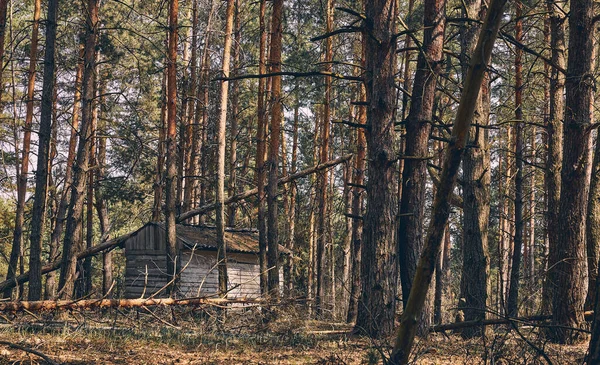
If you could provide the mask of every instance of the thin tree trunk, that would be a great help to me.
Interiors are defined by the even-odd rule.
[[[87,15],[85,20],[86,34],[84,55],[84,69],[82,85],[82,116],[80,132],[80,138],[77,153],[76,161],[73,167],[73,181],[71,187],[71,197],[67,216],[63,246],[62,264],[59,281],[59,297],[67,299],[73,295],[73,287],[76,274],[77,255],[81,250],[80,238],[82,237],[82,225],[83,205],[85,197],[86,174],[89,160],[89,143],[91,135],[91,131],[95,83],[96,46],[98,27],[98,0],[88,0],[86,10]]]
[[[87,170],[87,177],[88,181],[87,185],[86,206],[86,250],[93,246],[94,235],[93,233],[94,197],[95,171],[91,170]],[[90,132],[89,149],[90,159],[89,166],[97,166],[96,155],[96,133],[98,118],[98,108],[97,103],[93,103],[92,122],[90,126],[91,131]],[[91,293],[92,287],[92,258],[90,257],[84,260],[83,265],[83,275],[82,280],[83,286],[82,295],[77,297],[87,296]],[[96,95],[96,91],[94,91],[94,95]]]
[[[4,87],[2,80],[2,75],[4,67],[5,40],[6,32],[6,24],[7,16],[8,4],[10,0],[0,0],[0,104],[2,98]]]
[[[198,44],[199,32],[198,0],[192,0],[192,23],[191,34],[192,38],[191,45],[190,78],[187,87],[186,104],[187,108],[186,115],[186,120],[185,147],[186,151],[184,164],[185,166],[185,175],[187,179],[184,186],[183,203],[182,201],[183,212],[188,211],[194,207],[193,194],[194,190],[197,185],[196,181],[198,153],[194,145],[198,139],[198,129],[195,123],[197,117],[195,113],[197,109],[196,105],[197,101],[198,87],[198,72],[197,68],[198,62]]]
[[[166,160],[166,177],[165,182],[166,200],[165,207],[167,259],[167,274],[169,278],[175,279],[167,290],[169,295],[174,296],[177,286],[177,273],[179,269],[179,252],[177,244],[176,221],[177,187],[177,135],[176,137],[177,123],[176,117],[177,109],[177,81],[176,77],[177,69],[177,44],[178,22],[178,12],[179,0],[170,0],[169,5],[169,22],[167,76],[167,120],[166,143],[167,155]]]
[[[239,80],[232,81],[232,88],[230,138],[229,172],[230,174],[228,185],[229,196],[235,195],[237,191],[237,173],[238,157],[237,153],[239,128]],[[238,74],[240,55],[240,25],[239,2],[236,0],[235,4],[233,32],[234,40],[232,53],[233,65],[233,70],[232,75],[235,76]],[[236,219],[237,207],[235,203],[228,206],[228,225],[233,228],[236,224]]]
[[[225,240],[225,208],[224,204],[225,196],[225,166],[226,144],[226,130],[228,95],[229,81],[222,80],[220,88],[219,121],[217,125],[217,141],[218,145],[217,160],[217,176],[215,194],[215,201],[217,205],[216,214],[217,240],[217,253],[219,280],[219,291],[222,295],[227,292],[227,257],[226,252],[227,248]],[[224,79],[229,78],[233,27],[235,4],[234,0],[227,0],[225,38],[223,51],[222,74]]]
[[[318,193],[317,198],[319,211],[318,215],[316,255],[316,275],[317,289],[315,299],[315,305],[320,315],[327,312],[325,306],[325,270],[326,272],[325,248],[328,244],[326,231],[327,227],[328,206],[327,202],[328,198],[328,171],[323,171],[318,177],[318,182],[317,189]],[[321,163],[328,160],[329,156],[330,122],[331,124],[331,77],[325,77],[325,94],[323,102],[323,118],[321,127],[320,153],[319,162]],[[332,41],[332,37],[328,37],[325,42],[325,72],[332,72],[331,62],[333,57]],[[330,33],[333,28],[333,12],[334,0],[327,0],[326,7],[326,27],[325,32]]]
[[[405,155],[417,157],[405,160],[402,181],[402,196],[400,204],[398,231],[398,255],[400,262],[400,272],[403,302],[405,307],[411,289],[419,256],[422,250],[425,218],[425,198],[427,178],[427,167],[428,143],[430,133],[434,99],[438,75],[442,71],[441,66],[445,27],[445,0],[426,0],[425,5],[423,47],[424,51],[419,54],[411,102],[411,107],[406,122],[406,136]],[[425,334],[430,326],[431,320],[428,309],[431,305],[426,305],[426,309],[423,313],[419,326],[419,334]]]
[[[165,138],[166,131],[167,109],[167,69],[165,69],[163,73],[161,89],[161,99],[160,120],[158,141],[157,150],[157,157],[155,169],[154,188],[154,196],[152,214],[152,221],[156,222],[160,221],[162,208],[163,196],[163,172],[165,161],[165,147],[166,143]]]
[[[281,76],[273,76],[271,79],[271,98],[272,102],[271,117],[271,135],[268,154],[268,166],[267,205],[268,209],[267,230],[268,228],[267,240],[268,252],[267,250],[268,280],[267,288],[270,295],[277,297],[279,288],[278,239],[278,215],[277,198],[278,190],[277,186],[278,174],[279,144],[280,144],[281,128],[283,117],[283,108],[281,84]],[[273,7],[271,29],[271,45],[269,61],[271,73],[277,73],[281,71],[282,37],[283,33],[283,0],[273,0]]]
[[[94,187],[95,203],[96,210],[100,226],[101,243],[107,242],[110,238],[110,224],[107,203],[105,200],[102,185],[103,180],[106,178],[106,160],[107,142],[106,138],[99,138],[97,141],[97,158],[96,183]],[[110,291],[113,284],[113,278],[112,251],[104,251],[102,258],[103,262],[102,269],[102,293],[103,297],[112,297]],[[98,130],[98,135],[107,135],[106,128],[105,115],[106,95],[105,97],[106,86],[104,78],[100,83],[99,93],[100,103],[99,107]]]
[[[59,257],[59,248],[66,217],[69,201],[69,196],[70,186],[72,182],[72,167],[75,160],[78,135],[79,119],[81,99],[81,88],[84,65],[83,59],[84,55],[84,44],[80,42],[79,49],[79,56],[74,87],[75,87],[73,99],[73,113],[71,121],[69,145],[65,170],[65,174],[62,192],[60,195],[60,201],[54,227],[51,234],[50,243],[50,249],[49,262],[56,261]],[[50,299],[56,297],[56,279],[57,273],[53,271],[47,275],[45,286],[45,299]]]
[[[490,61],[492,51],[503,14],[503,10],[506,0],[492,0],[489,5],[486,17],[479,35],[478,42],[473,53],[457,111],[451,138],[454,143],[450,144],[446,152],[438,189],[435,195],[433,208],[424,248],[418,264],[413,286],[398,329],[397,336],[390,360],[390,364],[407,364],[417,330],[418,322],[433,275],[436,259],[442,244],[444,228],[447,222],[450,211],[450,197],[453,192],[459,168],[468,138],[468,134],[476,108],[480,89],[485,77],[485,72]]]
[[[38,144],[37,165],[35,177],[36,184],[34,196],[34,204],[32,212],[30,243],[30,255],[29,266],[30,278],[28,300],[40,300],[42,292],[41,253],[41,241],[44,222],[48,181],[48,162],[51,132],[53,101],[55,82],[55,52],[58,0],[49,0],[47,7],[46,31],[43,84],[40,123],[40,127],[38,135]]]
[[[361,281],[362,287],[355,329],[372,337],[380,337],[390,334],[393,329],[396,305],[397,275],[396,243],[394,230],[396,209],[393,197],[396,190],[394,185],[396,156],[394,147],[395,137],[393,122],[395,103],[394,77],[396,73],[396,52],[395,25],[396,4],[395,0],[370,0],[365,2],[365,10],[367,33],[363,35],[363,40],[366,44],[365,80],[367,107],[367,126],[366,130],[367,156],[369,163],[367,185],[367,210],[364,217],[363,240],[361,255]]]
[[[267,135],[266,130],[267,117],[266,112],[265,94],[266,86],[266,79],[261,77],[258,82],[257,129],[256,170],[258,193],[258,217],[259,245],[260,287],[263,295],[267,293],[267,234],[266,217],[265,194],[266,175],[265,156]],[[262,75],[266,73],[266,50],[267,34],[265,25],[266,13],[266,0],[260,0],[260,33],[259,56],[259,74]]]
[[[31,38],[28,77],[26,115],[24,129],[21,167],[18,174],[17,185],[17,203],[15,215],[15,225],[13,239],[8,268],[7,281],[16,275],[16,268],[22,251],[23,241],[23,231],[26,195],[27,191],[27,184],[29,172],[29,163],[30,145],[32,124],[34,108],[34,96],[37,60],[38,40],[41,6],[41,0],[34,0],[34,8],[32,32]],[[4,294],[4,298],[10,298],[12,290],[8,290]]]
[[[518,47],[515,50],[515,118],[516,122],[515,135],[515,164],[516,168],[515,177],[515,198],[514,202],[515,210],[515,224],[514,245],[512,253],[512,269],[510,275],[510,282],[509,293],[507,303],[507,309],[509,316],[518,317],[519,303],[520,272],[522,255],[524,226],[523,213],[523,130],[522,93],[523,89],[522,70],[522,49]],[[523,38],[522,19],[522,9],[523,5],[521,0],[516,0],[515,5],[516,9],[515,36],[516,41],[521,43]]]
[[[357,128],[355,145],[356,149],[356,155],[354,161],[353,185],[355,185],[352,191],[352,216],[355,217],[352,226],[352,240],[351,257],[352,273],[349,304],[346,321],[348,323],[355,323],[357,319],[358,307],[358,303],[361,293],[361,258],[362,244],[363,220],[357,217],[362,217],[363,211],[363,197],[365,193],[363,186],[364,185],[365,169],[366,149],[365,130],[362,128]],[[363,105],[358,106],[357,124],[366,125],[367,121],[367,108]],[[358,100],[362,102],[366,102],[366,91],[364,83],[359,83]],[[366,63],[365,54],[365,43],[363,40],[361,47],[359,58],[361,67],[364,69]]]

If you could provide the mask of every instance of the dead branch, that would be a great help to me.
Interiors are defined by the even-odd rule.
[[[303,177],[339,164],[348,160],[352,157],[352,153],[339,158],[305,169],[293,174],[283,177],[278,180],[278,185],[282,185]],[[184,221],[197,215],[204,214],[216,209],[216,203],[211,203],[181,214],[176,221],[180,222]],[[225,206],[248,198],[258,194],[258,189],[254,188],[230,197],[224,201]]]
[[[0,345],[5,345],[11,348],[20,350],[29,353],[33,354],[41,358],[48,363],[54,365],[59,365],[59,363],[53,360],[49,357],[41,352],[27,347],[10,342],[6,341],[0,340]]]
[[[484,326],[508,324],[519,322],[527,323],[528,322],[537,322],[550,320],[553,317],[550,315],[534,315],[536,316],[509,318],[509,317],[496,318],[484,320],[479,320],[459,322],[437,325],[430,328],[430,332],[442,332],[467,328],[480,326]],[[594,311],[586,311],[584,314],[586,320],[591,320],[593,316]]]
[[[337,73],[325,71],[296,72],[283,71],[279,72],[260,74],[254,74],[242,75],[231,77],[218,77],[213,79],[212,81],[230,81],[246,79],[254,79],[267,78],[275,76],[283,76],[302,77],[325,76],[332,77],[338,79],[356,81],[362,81],[362,77],[354,76],[344,75]]]
[[[132,236],[135,232],[132,232],[87,249],[77,255],[77,259],[80,260],[87,257],[92,256],[104,251],[109,251],[122,245],[126,240]],[[0,291],[15,287],[29,281],[29,271],[14,278],[0,282]],[[60,256],[59,259],[42,267],[41,273],[44,274],[54,271],[60,268],[62,263]]]

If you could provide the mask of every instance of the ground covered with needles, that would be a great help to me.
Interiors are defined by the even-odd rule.
[[[145,308],[125,311],[113,309],[95,312],[58,312],[39,314],[19,314],[5,317],[0,327],[0,364],[144,364],[381,364],[390,351],[393,340],[375,341],[350,334],[351,327],[340,323],[317,322],[303,318],[307,310],[295,308],[266,314],[255,308],[225,314],[220,310],[191,308]],[[571,346],[557,346],[546,343],[535,328],[521,328],[519,335],[499,327],[489,331],[486,337],[466,341],[455,334],[432,334],[417,342],[413,356],[414,363],[419,365],[442,364],[549,364],[577,364],[582,362],[588,343]]]

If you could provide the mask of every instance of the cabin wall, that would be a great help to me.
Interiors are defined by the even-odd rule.
[[[164,288],[169,280],[166,265],[166,235],[163,228],[150,224],[141,229],[138,233],[125,242],[126,271],[125,282],[125,298],[149,297],[162,288],[164,290],[157,297],[164,297],[166,293]],[[216,251],[183,249],[180,256],[179,264],[182,269],[181,278],[179,282],[179,297],[199,297],[216,295],[218,290],[218,276]],[[244,298],[256,298],[261,296],[259,272],[260,272],[258,255],[250,253],[227,253],[227,266],[230,292],[226,296],[231,299]],[[282,271],[280,269],[280,282],[283,282]],[[183,246],[180,240],[178,245]]]
[[[215,251],[194,251],[193,256],[191,250],[182,251],[181,264],[183,268],[179,289],[181,295],[185,297],[199,297],[217,294],[218,284],[218,271],[216,266],[217,260]],[[242,298],[255,298],[260,297],[260,286],[258,256],[254,254],[228,253],[227,256],[228,261],[227,266],[228,271],[229,287],[234,289],[229,291],[227,297],[231,299]]]
[[[131,298],[148,297],[167,285],[168,279],[166,265],[166,239],[164,230],[152,225],[148,225],[142,229],[133,237],[127,240],[125,244],[126,269],[125,278],[125,298]]]

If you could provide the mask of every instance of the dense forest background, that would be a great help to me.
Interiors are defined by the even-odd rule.
[[[0,0],[0,248],[3,297],[27,300],[122,297],[124,285],[124,258],[120,250],[105,250],[95,256],[84,254],[151,221],[165,222],[168,235],[169,274],[176,278],[175,223],[216,226],[220,243],[219,280],[222,293],[228,289],[224,234],[226,227],[258,229],[262,288],[265,295],[307,299],[308,314],[319,319],[354,322],[358,331],[376,338],[394,333],[396,310],[403,314],[401,334],[411,314],[421,336],[440,323],[513,317],[548,316],[547,338],[556,343],[578,343],[596,302],[600,230],[600,146],[595,119],[599,12],[591,0],[555,1],[441,0],[314,1],[172,0],[168,1],[92,0],[81,2]],[[482,326],[463,327],[464,338],[483,335]],[[294,254],[279,261],[278,242]],[[423,288],[421,302],[402,310],[419,291]],[[276,273],[282,266],[283,283]]]

